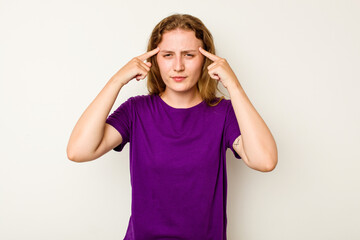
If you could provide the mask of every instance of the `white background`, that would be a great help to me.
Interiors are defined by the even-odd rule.
[[[359,85],[360,75],[360,2],[356,0],[316,0],[182,1],[137,1],[21,0],[0,0],[0,106],[1,110],[0,201],[0,240],[72,240],[123,239],[130,215],[131,194],[127,145],[122,153],[110,152],[99,159],[85,163],[73,163],[66,158],[66,146],[73,127],[82,113],[114,73],[132,58],[145,52],[148,39],[153,27],[163,18],[174,13],[188,13],[200,18],[213,34],[218,55],[228,60],[253,104],[270,128],[276,140],[279,154],[279,164],[273,172],[263,173],[250,169],[228,151],[228,240],[297,240],[310,239],[319,240],[360,239],[359,217],[360,189]],[[113,109],[131,96],[147,93],[145,82],[132,81],[122,89]]]

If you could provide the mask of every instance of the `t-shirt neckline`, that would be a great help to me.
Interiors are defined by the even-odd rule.
[[[188,108],[177,108],[173,107],[168,104],[158,95],[155,96],[159,99],[159,100],[163,106],[164,106],[168,109],[169,109],[173,111],[190,111],[198,108],[205,104],[205,100],[202,101],[196,105],[193,106]]]

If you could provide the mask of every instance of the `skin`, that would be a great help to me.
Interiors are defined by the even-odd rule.
[[[200,77],[205,56],[214,62],[208,68],[208,72],[210,77],[220,82],[228,90],[233,108],[240,128],[243,133],[233,142],[233,148],[241,157],[248,166],[256,170],[265,172],[273,170],[277,163],[277,150],[275,141],[270,131],[261,117],[252,105],[235,74],[226,59],[217,56],[208,52],[203,49],[201,40],[197,39],[194,32],[180,29],[178,29],[165,33],[161,42],[158,46],[161,49],[157,56],[157,60],[162,78],[166,85],[166,89],[161,95],[162,99],[170,105],[177,108],[187,108],[195,105],[202,101],[199,93],[196,88],[196,84]],[[180,83],[173,80],[171,76],[186,76],[186,79]]]
[[[115,128],[105,122],[116,100],[119,93],[124,85],[128,84],[133,79],[139,81],[145,78],[150,70],[151,64],[150,62],[144,62],[145,60],[158,53],[159,48],[157,48],[131,59],[128,63],[115,73],[100,92],[83,113],[76,124],[71,134],[67,147],[67,156],[69,160],[76,162],[84,162],[93,160],[98,158],[120,144],[122,141],[122,137]]]
[[[277,164],[277,149],[275,141],[269,129],[264,121],[251,103],[235,74],[226,59],[222,58],[210,53],[199,47],[199,51],[206,57],[214,62],[208,66],[208,72],[211,78],[220,81],[229,93],[231,102],[242,134],[234,141],[233,147],[236,152],[241,156],[243,160],[249,167],[259,171],[265,172],[272,171]]]
[[[107,117],[121,89],[133,79],[140,80],[144,79],[150,70],[152,63],[144,61],[152,56],[156,55],[162,77],[166,85],[165,91],[161,94],[161,98],[171,106],[178,108],[186,108],[196,105],[202,101],[199,93],[196,88],[196,84],[200,76],[202,64],[205,56],[214,62],[208,68],[208,72],[211,78],[221,82],[229,93],[231,102],[242,134],[233,142],[233,148],[250,168],[265,172],[273,170],[277,163],[277,150],[275,141],[268,127],[251,103],[232,69],[226,59],[216,56],[202,49],[202,42],[196,38],[194,32],[177,29],[164,34],[163,39],[157,48],[132,59],[114,75],[84,112],[76,124],[70,137],[67,149],[67,154],[69,159],[76,162],[84,162],[98,158],[118,145],[122,142],[122,138],[118,131],[110,125],[105,123]],[[182,82],[175,82],[172,76],[186,76]]]
[[[201,97],[196,87],[196,85],[200,77],[203,63],[204,61],[204,56],[199,52],[199,48],[203,45],[201,40],[197,39],[194,32],[180,29],[178,29],[164,33],[162,37],[162,40],[158,46],[160,48],[160,52],[156,56],[161,76],[166,86],[165,91],[160,95],[162,99],[170,105],[176,108],[188,108],[197,104],[202,101]],[[186,78],[179,83],[172,78],[176,76],[185,76]]]

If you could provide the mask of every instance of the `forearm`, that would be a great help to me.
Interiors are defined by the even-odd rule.
[[[253,106],[242,88],[235,74],[232,70],[226,59],[217,56],[207,51],[200,47],[199,50],[202,54],[214,62],[207,67],[210,77],[221,82],[228,91],[230,95],[231,101],[237,120],[241,133],[240,139],[242,143],[237,150],[243,154],[244,161],[251,167],[258,170],[267,170],[275,167],[277,160],[277,150],[275,141],[270,131],[261,117]]]
[[[68,155],[76,157],[76,155],[89,154],[94,153],[97,148],[101,142],[104,134],[105,122],[123,85],[122,81],[114,77],[109,80],[105,86],[83,113],[76,124],[74,128],[70,137],[67,149]]]
[[[269,129],[266,124],[252,104],[237,79],[234,85],[228,88],[228,91],[230,95],[232,105],[238,122],[242,137],[243,147],[248,159],[250,165],[256,169],[267,168],[270,166],[275,166],[277,162],[277,150],[275,141]]]
[[[115,74],[112,77],[101,91],[80,117],[74,128],[70,137],[67,149],[68,159],[92,159],[97,157],[99,152],[99,147],[104,146],[108,147],[112,144],[118,143],[115,139],[108,134],[104,135],[106,124],[106,120],[117,97],[122,87],[134,78],[138,81],[145,78],[150,70],[151,64],[150,62],[143,62],[146,60],[155,55],[159,52],[159,48],[157,48],[132,59]],[[105,143],[105,146],[100,144]]]

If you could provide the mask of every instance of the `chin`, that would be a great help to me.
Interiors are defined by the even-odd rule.
[[[167,85],[167,87],[174,91],[179,92],[187,92],[191,90],[195,87],[196,87],[196,84],[192,86],[180,84],[170,84],[172,85]]]

